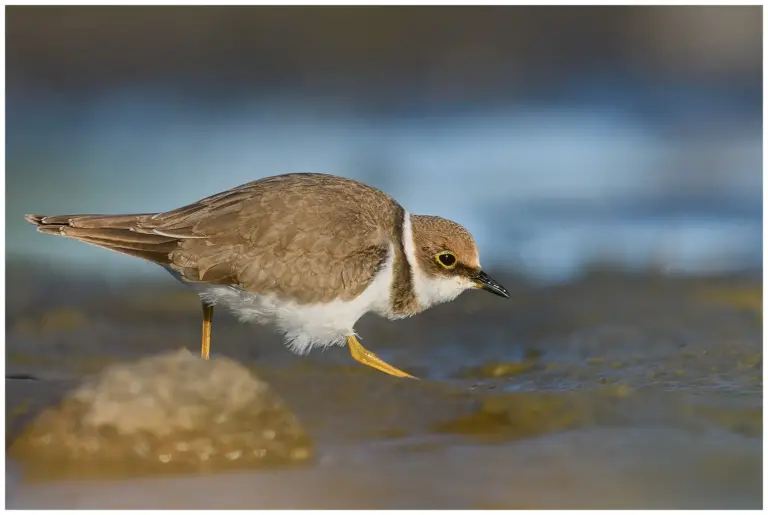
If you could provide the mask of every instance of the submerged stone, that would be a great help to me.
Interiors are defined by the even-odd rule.
[[[432,429],[439,433],[456,434],[494,441],[516,440],[584,426],[592,421],[594,414],[590,406],[569,395],[525,393],[515,393],[483,398],[478,409],[472,413],[435,425]]]
[[[542,367],[539,361],[535,359],[529,359],[522,361],[498,362],[488,363],[480,366],[464,368],[455,375],[459,378],[490,379],[493,378],[504,378],[519,375]]]
[[[228,358],[218,357],[205,362],[185,349],[143,359],[136,362],[111,365],[68,394],[58,406],[47,409],[27,428],[9,449],[10,456],[24,463],[31,477],[130,476],[160,473],[199,473],[228,469],[286,465],[303,462],[311,458],[313,451],[310,439],[293,414],[268,385],[243,366]]]

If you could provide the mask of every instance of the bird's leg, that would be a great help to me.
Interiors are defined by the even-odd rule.
[[[357,361],[363,364],[383,372],[397,377],[410,378],[417,378],[388,364],[372,352],[364,348],[354,336],[347,336],[347,341],[351,356]]]
[[[202,324],[202,336],[201,359],[209,360],[212,320],[214,305],[202,300],[203,319]]]

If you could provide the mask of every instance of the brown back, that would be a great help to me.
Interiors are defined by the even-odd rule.
[[[62,217],[27,217],[44,232],[59,231],[63,235],[168,265],[188,281],[236,285],[255,293],[272,293],[301,302],[325,302],[338,298],[348,301],[361,293],[384,261],[390,242],[399,243],[398,232],[402,227],[403,208],[385,193],[357,181],[323,174],[287,174],[254,181],[166,213],[135,215],[74,215]],[[154,259],[151,249],[154,243],[160,245]]]

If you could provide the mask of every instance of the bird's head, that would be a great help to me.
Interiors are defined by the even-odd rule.
[[[418,266],[414,274],[414,287],[418,300],[425,308],[431,305],[451,300],[467,289],[482,289],[508,299],[510,294],[504,287],[483,271],[480,265],[478,249],[470,233],[462,226],[452,221],[437,216],[411,215],[410,220],[406,220],[404,235],[406,253],[410,261]]]

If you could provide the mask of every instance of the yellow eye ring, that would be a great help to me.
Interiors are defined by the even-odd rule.
[[[444,269],[451,269],[455,267],[458,261],[454,253],[450,251],[443,251],[435,255],[435,259]]]

